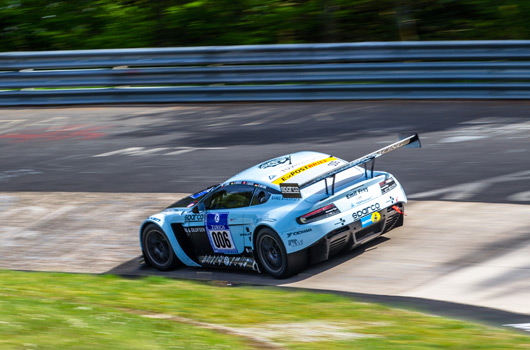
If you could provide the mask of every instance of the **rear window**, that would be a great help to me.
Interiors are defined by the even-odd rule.
[[[174,203],[167,208],[174,208],[191,207],[195,205],[195,204],[199,202],[199,200],[209,193],[215,188],[219,186],[218,185],[214,185],[207,188],[189,196],[182,199]]]

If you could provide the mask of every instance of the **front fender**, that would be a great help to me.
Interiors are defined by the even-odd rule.
[[[144,249],[142,239],[142,235],[147,225],[151,224],[155,224],[159,226],[164,232],[168,238],[170,242],[172,248],[175,254],[179,259],[183,263],[188,266],[201,267],[190,258],[186,255],[184,251],[178,243],[172,229],[170,224],[163,213],[151,216],[143,222],[140,228],[140,243],[143,254]]]

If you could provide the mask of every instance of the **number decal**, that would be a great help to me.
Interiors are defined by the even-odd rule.
[[[237,253],[237,250],[234,244],[231,233],[228,223],[228,213],[208,213],[206,219],[206,229],[210,243],[215,253],[225,253],[223,254]]]
[[[215,246],[217,248],[226,248],[230,249],[233,245],[230,238],[229,233],[228,231],[211,231],[211,235]]]

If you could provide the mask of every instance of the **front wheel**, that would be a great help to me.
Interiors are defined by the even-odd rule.
[[[257,256],[261,267],[275,278],[285,278],[293,275],[301,271],[306,266],[307,260],[307,251],[304,250],[290,254],[287,254],[284,246],[280,238],[277,233],[270,229],[264,228],[257,233],[256,244]]]
[[[162,271],[169,271],[182,264],[174,252],[167,236],[163,230],[159,226],[154,224],[149,224],[144,230],[142,236],[142,243],[146,262],[151,265]]]

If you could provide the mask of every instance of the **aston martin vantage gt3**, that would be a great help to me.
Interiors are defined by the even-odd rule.
[[[220,184],[209,187],[176,202],[161,212],[151,216],[141,225],[140,234],[141,246],[145,262],[165,272],[183,264],[189,266],[234,268],[264,271],[277,278],[284,278],[300,272],[307,264],[323,261],[340,252],[357,247],[403,224],[406,199],[405,192],[396,178],[388,172],[374,170],[375,158],[405,146],[421,147],[419,137],[415,134],[350,162],[328,154],[309,151],[293,153],[265,161],[237,174]]]

